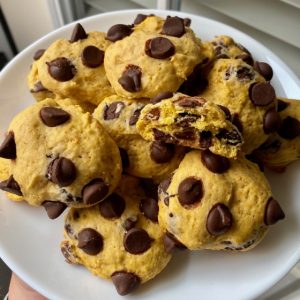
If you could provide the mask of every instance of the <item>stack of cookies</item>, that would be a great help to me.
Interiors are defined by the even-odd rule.
[[[28,77],[28,87],[37,102],[20,113],[12,120],[0,149],[0,188],[7,192],[8,198],[14,201],[24,201],[33,206],[43,206],[51,219],[58,218],[67,207],[61,251],[68,263],[83,265],[94,274],[112,281],[120,295],[128,294],[141,284],[155,277],[166,267],[175,249],[246,251],[256,246],[268,232],[269,226],[284,218],[284,213],[274,197],[263,171],[264,165],[274,170],[281,170],[300,156],[300,102],[277,97],[271,82],[273,72],[270,65],[255,60],[247,49],[227,36],[219,36],[210,41],[202,42],[190,28],[191,20],[174,17],[161,18],[157,16],[139,14],[132,24],[116,24],[106,32],[87,32],[80,24],[76,25],[69,39],[58,39],[46,49],[39,49],[35,54]]]

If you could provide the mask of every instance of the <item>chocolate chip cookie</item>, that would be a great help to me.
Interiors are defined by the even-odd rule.
[[[63,210],[67,206],[84,207],[93,205],[105,199],[114,189],[119,181],[122,168],[119,150],[115,143],[96,120],[88,113],[84,113],[80,106],[65,104],[63,100],[59,102],[52,99],[47,99],[29,107],[17,115],[10,124],[5,138],[0,147],[0,157],[10,160],[10,177],[0,183],[1,189],[24,197],[29,204],[36,206],[43,205],[48,213],[54,209],[59,216],[59,208]]]
[[[86,33],[80,24],[77,24],[74,29],[70,40],[66,39],[61,39],[56,41],[47,48],[43,54],[37,61],[38,76],[43,87],[62,97],[78,99],[76,100],[90,102],[97,105],[106,97],[113,94],[113,90],[107,79],[103,63],[106,49],[112,43],[105,38],[107,34],[100,32],[92,32]]]
[[[172,93],[164,93],[159,95],[151,101],[152,103],[145,106],[142,110],[136,127],[144,139],[148,140],[180,145],[196,149],[208,149],[214,153],[232,158],[237,156],[242,144],[242,137],[237,128],[229,121],[230,113],[227,109],[201,97],[192,97],[179,93],[174,94]]]
[[[284,218],[284,214],[279,204],[272,196],[269,184],[257,165],[244,158],[240,158],[236,160],[230,160],[224,157],[213,154],[208,150],[202,151],[194,150],[187,154],[172,177],[162,182],[159,188],[159,224],[185,246],[193,250],[201,249],[245,251],[251,249],[260,242],[266,233],[269,226]]]
[[[120,149],[124,171],[129,174],[140,177],[150,178],[154,178],[159,181],[176,169],[184,155],[184,150],[181,146],[176,146],[157,141],[153,142],[144,140],[139,134],[136,128],[136,123],[142,109],[149,101],[144,99],[129,100],[119,96],[112,96],[103,100],[95,111],[93,115],[101,124],[115,141]]]
[[[141,187],[139,179],[129,176],[123,176],[116,190],[100,204],[90,208],[80,209],[71,209],[66,217],[65,226],[65,239],[61,244],[62,252],[68,262],[83,265],[95,275],[111,280],[115,286],[119,294],[126,295],[143,283],[153,278],[163,270],[171,258],[170,253],[165,249],[164,240],[164,233],[157,223],[158,208],[157,199],[149,198]]]

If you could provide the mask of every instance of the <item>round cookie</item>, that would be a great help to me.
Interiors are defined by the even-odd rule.
[[[250,153],[265,141],[270,133],[275,132],[280,124],[280,119],[275,109],[276,96],[274,89],[271,84],[265,81],[265,79],[250,66],[240,59],[217,59],[207,77],[208,85],[201,96],[218,104],[228,108],[231,114],[232,121],[243,135],[244,139],[244,143],[242,149],[246,154]]]
[[[71,40],[63,39],[58,40],[51,44],[39,59],[37,64],[38,68],[38,75],[44,87],[58,95],[68,98],[73,98],[82,101],[86,101],[98,105],[104,98],[113,94],[113,90],[106,76],[103,62],[106,49],[112,43],[105,38],[105,33],[99,32],[94,32],[86,33],[79,23],[77,24],[72,35]]]
[[[164,143],[146,141],[139,135],[136,128],[136,124],[141,110],[149,101],[144,99],[130,100],[116,95],[104,99],[95,111],[93,115],[107,131],[120,148],[123,164],[123,170],[127,173],[138,177],[151,178],[160,181],[177,168],[184,154],[184,149],[179,146],[168,145]]]
[[[84,113],[80,106],[66,104],[62,101],[58,102],[52,99],[46,99],[27,108],[15,117],[8,128],[7,135],[0,148],[0,157],[10,159],[10,177],[6,180],[1,182],[1,188],[8,191],[24,197],[29,204],[35,206],[43,205],[47,211],[54,207],[64,208],[68,206],[79,207],[86,207],[101,201],[114,190],[120,178],[122,169],[119,149],[115,143],[96,120],[88,113]]]
[[[255,157],[262,161],[264,165],[276,171],[284,170],[285,167],[295,160],[299,159],[300,155],[300,100],[295,100],[282,98],[278,98],[278,106],[277,110],[281,118],[281,126],[279,130],[275,133],[270,136],[266,142],[259,147],[259,149],[254,152]]]
[[[140,98],[142,97],[151,98],[164,91],[176,91],[182,83],[193,70],[196,65],[202,60],[201,48],[198,40],[191,29],[185,26],[182,18],[175,17],[165,19],[161,32],[149,31],[144,23],[154,18],[148,18],[140,24],[140,30],[132,30],[129,35],[117,40],[107,49],[104,63],[107,76],[115,91],[118,95],[130,98]]]
[[[192,97],[179,93],[170,93],[163,99],[159,99],[145,106],[142,110],[137,123],[137,128],[142,137],[147,140],[152,141],[164,142],[179,145],[196,149],[208,149],[214,153],[227,157],[234,158],[238,156],[243,140],[241,135],[237,129],[228,119],[228,111],[212,102],[200,97]],[[161,98],[159,94],[156,99]]]
[[[252,248],[260,242],[268,230],[268,226],[285,217],[277,201],[272,198],[270,187],[262,172],[258,169],[257,165],[244,158],[230,160],[213,154],[207,150],[202,152],[193,150],[187,154],[171,178],[162,182],[159,188],[159,224],[179,241],[188,248],[194,250],[201,249],[246,251]]]
[[[90,208],[82,209],[71,209],[66,218],[65,225],[65,239],[61,244],[62,252],[68,262],[83,265],[95,275],[112,280],[119,294],[124,295],[129,293],[139,285],[153,278],[161,272],[170,260],[171,256],[165,249],[164,242],[164,234],[157,222],[157,216],[158,210],[157,199],[148,198],[140,185],[139,179],[129,176],[123,176],[115,192],[100,204]]]

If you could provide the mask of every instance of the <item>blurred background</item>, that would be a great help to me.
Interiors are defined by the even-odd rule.
[[[191,0],[69,0],[0,0],[0,69],[20,51],[44,35],[66,24],[85,17],[116,10],[149,8],[168,9],[176,11],[182,11],[214,19],[239,29],[248,34],[269,48],[283,60],[296,74],[300,79],[300,0]],[[259,299],[264,300],[293,300],[300,299],[300,268],[299,264],[274,287]],[[0,300],[6,295],[11,272],[0,259]]]

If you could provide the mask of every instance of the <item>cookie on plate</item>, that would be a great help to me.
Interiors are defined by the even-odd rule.
[[[142,97],[151,98],[164,91],[176,91],[182,83],[193,70],[196,65],[202,60],[201,48],[199,42],[192,30],[184,25],[183,19],[176,17],[170,17],[165,20],[160,32],[149,31],[146,26],[143,25],[149,18],[140,24],[141,30],[136,30],[130,29],[126,37],[120,34],[121,29],[116,27],[113,36],[110,29],[107,34],[107,38],[115,42],[107,49],[104,61],[105,69],[109,80],[115,91],[118,95],[130,98],[140,98]],[[115,39],[115,35],[117,38],[121,36],[122,39]],[[143,26],[146,28],[144,31]]]
[[[278,203],[272,196],[269,184],[257,165],[244,158],[232,160],[213,154],[208,150],[202,151],[194,150],[187,154],[172,177],[160,184],[159,191],[159,224],[185,246],[192,250],[202,249],[246,251],[252,248],[260,242],[268,230],[268,226],[273,224],[284,217],[284,213]]]
[[[29,204],[35,206],[43,205],[48,212],[57,207],[57,214],[67,206],[82,207],[90,206],[104,200],[115,188],[119,180],[122,169],[119,149],[115,143],[96,120],[88,113],[84,113],[80,106],[66,104],[62,101],[56,101],[48,98],[29,107],[17,115],[12,121],[7,131],[7,135],[0,148],[0,157],[10,160],[10,177],[0,183],[2,189],[24,197]]]
[[[300,100],[295,100],[282,98],[278,98],[278,106],[277,110],[281,118],[281,125],[279,130],[275,133],[270,136],[266,142],[259,147],[259,149],[254,152],[254,155],[263,162],[263,164],[272,169],[276,171],[282,171],[288,165],[295,160],[299,159],[300,155]]]
[[[246,154],[250,153],[268,139],[269,134],[276,131],[280,125],[280,118],[275,108],[276,102],[276,98],[275,91],[271,84],[267,81],[249,65],[240,59],[217,59],[207,77],[208,83],[207,87],[201,95],[205,98],[229,109],[231,115],[232,121],[243,135],[244,139],[244,143],[242,149]]]
[[[75,27],[70,40],[64,39],[60,39],[51,44],[37,61],[38,72],[38,76],[43,86],[54,93],[66,98],[73,98],[82,101],[90,102],[96,106],[106,97],[113,94],[113,90],[106,76],[103,63],[106,49],[112,43],[105,38],[105,33],[99,32],[92,32],[86,33],[79,23]]]
[[[242,137],[237,128],[228,120],[229,110],[218,105],[201,97],[192,97],[179,93],[164,93],[159,95],[149,104],[142,109],[137,125],[137,129],[142,136],[146,140],[163,142],[180,145],[196,149],[208,149],[217,154],[227,157],[233,158],[237,156],[242,144]]]
[[[140,284],[152,279],[163,270],[171,258],[171,254],[164,247],[164,233],[157,223],[157,216],[158,210],[157,199],[147,197],[140,185],[139,179],[129,176],[122,176],[119,186],[111,195],[98,205],[90,208],[80,209],[71,209],[66,217],[65,226],[65,239],[61,244],[62,252],[68,262],[83,265],[95,275],[112,280],[119,294],[124,295],[128,294]]]
[[[123,170],[127,173],[138,177],[153,178],[159,182],[177,168],[184,155],[184,149],[179,146],[170,145],[163,142],[153,142],[144,140],[139,134],[136,128],[136,124],[141,110],[149,101],[145,99],[138,99],[132,100],[122,97],[114,95],[103,100],[95,111],[93,115],[107,131],[117,144],[120,149],[123,165]]]

